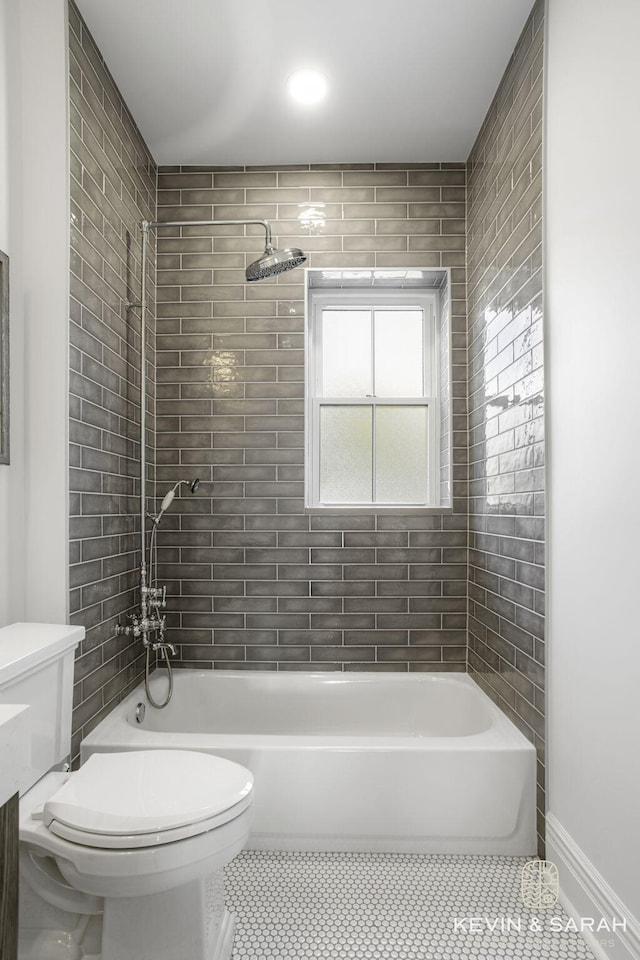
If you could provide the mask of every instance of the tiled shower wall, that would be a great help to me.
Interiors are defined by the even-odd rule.
[[[539,832],[543,835],[544,799],[544,456],[542,310],[542,77],[543,55],[543,2],[539,0],[522,34],[468,161],[468,231],[470,498],[469,668],[473,675],[536,746],[539,758]]]
[[[542,10],[539,2],[523,34],[467,165],[468,217],[465,238],[465,170],[463,164],[326,166],[273,169],[162,168],[158,182],[161,219],[271,218],[279,243],[303,246],[313,267],[452,267],[453,447],[454,511],[444,515],[305,515],[302,508],[303,301],[300,271],[247,287],[242,270],[262,252],[262,228],[164,229],[158,244],[158,370],[154,362],[154,263],[148,262],[151,352],[148,456],[152,482],[155,449],[160,493],[178,479],[201,476],[199,493],[178,497],[160,528],[161,579],[169,583],[169,621],[185,665],[278,669],[466,669],[467,589],[470,627],[469,669],[543,753],[543,551],[540,155]],[[70,4],[72,255],[71,302],[71,619],[88,629],[77,663],[73,746],[139,680],[142,665],[133,645],[114,636],[114,628],[137,601],[139,456],[139,313],[124,309],[123,300],[140,298],[140,219],[155,217],[156,175],[154,164],[76,8]],[[469,466],[467,460],[465,245],[469,272]],[[157,445],[153,403],[156,378],[159,398]],[[467,583],[467,528],[471,551]]]
[[[261,168],[159,168],[158,217],[165,220],[270,219],[279,245],[302,246],[312,267],[452,267],[453,453],[453,513],[441,515],[307,515],[303,508],[303,274],[300,270],[247,286],[243,268],[262,253],[265,232],[260,227],[166,228],[158,231],[158,351],[157,462],[159,491],[180,479],[199,475],[202,483],[195,497],[184,493],[166,516],[159,532],[161,582],[168,582],[171,639],[180,645],[183,664],[234,668],[432,670],[466,669],[467,552],[466,426],[465,164],[412,166],[363,164],[356,166]]]
[[[124,301],[140,299],[141,258],[139,220],[155,217],[156,170],[152,159],[75,5],[69,4],[70,76],[71,252],[70,347],[70,622],[86,626],[86,637],[78,654],[75,674],[72,754],[77,756],[80,738],[140,679],[142,667],[139,645],[114,635],[115,623],[124,619],[135,603],[139,563],[139,519],[140,311],[125,309]],[[150,410],[148,460],[153,466],[153,333],[154,301],[153,274],[149,269]]]

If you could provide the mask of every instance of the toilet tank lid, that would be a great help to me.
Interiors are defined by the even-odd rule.
[[[77,646],[85,636],[84,627],[63,624],[33,623],[16,623],[0,628],[0,688],[8,682],[40,665],[58,657]]]

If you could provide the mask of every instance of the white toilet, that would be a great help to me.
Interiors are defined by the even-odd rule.
[[[163,750],[92,755],[80,770],[70,773],[51,771],[69,755],[74,651],[83,634],[83,629],[39,624],[18,624],[0,629],[0,703],[29,703],[31,756],[26,758],[20,804],[20,960],[229,960],[233,942],[233,919],[224,906],[223,867],[245,846],[250,829],[253,779],[246,768],[221,758],[196,752]]]

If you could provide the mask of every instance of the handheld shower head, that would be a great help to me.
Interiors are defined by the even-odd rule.
[[[160,512],[156,521],[159,520],[160,516],[169,508],[175,496],[176,491],[176,487],[172,488],[174,489],[169,490],[162,500]]]
[[[246,278],[248,282],[259,281],[293,269],[307,261],[307,257],[300,249],[295,247],[291,248],[275,249],[268,241],[262,256],[246,268]]]
[[[158,514],[153,520],[154,525],[158,525],[164,513],[171,505],[175,497],[177,491],[180,486],[188,483],[191,494],[195,493],[198,487],[200,482],[199,478],[195,478],[193,481],[181,480],[176,483],[172,489],[167,492],[162,500],[160,510]]]

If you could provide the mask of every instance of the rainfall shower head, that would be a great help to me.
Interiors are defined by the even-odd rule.
[[[272,233],[269,221],[263,220],[221,220],[199,221],[142,221],[143,243],[145,250],[149,228],[172,227],[205,227],[229,225],[243,226],[260,225],[265,231],[265,248],[261,257],[246,268],[246,281],[251,282],[269,278],[290,270],[306,262],[307,256],[297,247],[279,249],[275,249],[272,244]]]
[[[263,255],[256,261],[250,264],[246,270],[246,278],[248,282],[259,281],[293,269],[307,261],[306,255],[298,248],[274,249],[271,244],[267,242]]]

